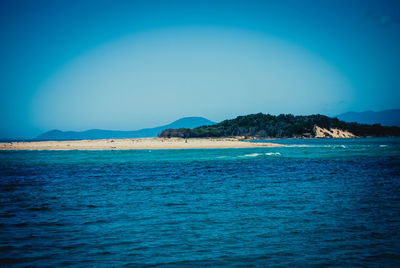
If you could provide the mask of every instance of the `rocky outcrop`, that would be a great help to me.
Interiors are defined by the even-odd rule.
[[[357,136],[350,132],[346,130],[343,130],[335,128],[328,129],[319,127],[320,126],[315,125],[313,130],[314,132],[314,137],[317,138],[352,138],[357,137]]]

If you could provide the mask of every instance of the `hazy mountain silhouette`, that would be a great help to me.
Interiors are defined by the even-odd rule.
[[[185,117],[173,122],[170,124],[153,128],[148,128],[132,131],[121,131],[107,130],[93,129],[79,132],[75,131],[67,131],[53,130],[46,132],[42,134],[37,137],[38,140],[71,140],[94,139],[101,139],[124,138],[154,137],[159,135],[162,131],[166,129],[177,128],[193,128],[205,125],[212,125],[216,123],[202,117]]]
[[[348,122],[355,122],[365,124],[380,124],[384,126],[400,126],[400,109],[394,109],[390,110],[387,110],[375,112],[374,111],[354,112],[352,111],[338,115],[337,117],[341,120]]]

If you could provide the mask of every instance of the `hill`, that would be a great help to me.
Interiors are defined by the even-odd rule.
[[[380,124],[384,126],[396,126],[400,127],[400,109],[394,109],[390,110],[386,110],[377,112],[371,111],[357,112],[353,112],[353,111],[341,114],[337,116],[339,119],[348,122],[355,122],[363,124]]]
[[[182,128],[178,129],[168,129],[163,131],[159,137],[183,137],[187,138],[194,137],[220,137],[239,136],[263,138],[305,137],[342,137],[363,136],[400,136],[400,127],[385,127],[378,124],[372,125],[353,123],[347,123],[336,118],[332,118],[322,115],[296,116],[289,114],[282,114],[277,116],[259,113],[243,116],[239,116],[235,119],[225,120],[215,125],[198,127],[193,129]]]
[[[162,131],[166,129],[177,128],[185,128],[189,129],[200,126],[205,125],[211,125],[215,123],[205,118],[201,117],[185,117],[173,122],[170,124],[153,128],[148,128],[132,131],[119,131],[107,130],[93,129],[85,131],[80,132],[72,131],[66,131],[54,130],[46,132],[38,136],[36,140],[72,140],[95,139],[107,139],[128,138],[151,137],[157,137]]]

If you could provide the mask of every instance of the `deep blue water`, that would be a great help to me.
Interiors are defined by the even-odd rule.
[[[392,138],[370,139],[327,140],[276,140],[291,146],[283,148],[167,150],[90,151],[0,151],[0,263],[6,266],[54,266],[103,267],[127,265],[136,266],[283,266],[370,266],[389,267],[400,266],[400,139]]]

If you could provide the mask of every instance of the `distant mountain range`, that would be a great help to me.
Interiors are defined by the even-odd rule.
[[[216,123],[202,117],[185,117],[173,122],[170,124],[162,126],[131,131],[119,131],[107,130],[93,129],[79,132],[75,131],[68,131],[52,130],[44,133],[38,136],[36,140],[72,140],[95,139],[107,139],[128,138],[151,137],[157,137],[163,130],[167,129],[171,129],[186,128],[190,129],[201,126],[208,125],[212,125]]]
[[[393,109],[391,110],[387,110],[375,112],[374,111],[354,112],[353,111],[341,114],[337,116],[337,118],[346,122],[355,122],[363,124],[380,124],[384,126],[396,126],[400,127],[400,109]]]

